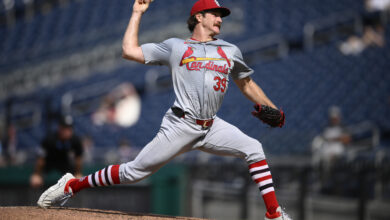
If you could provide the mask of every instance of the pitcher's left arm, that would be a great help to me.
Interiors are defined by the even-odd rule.
[[[282,110],[278,110],[276,106],[272,102],[265,94],[263,90],[248,76],[241,79],[234,79],[235,82],[238,86],[243,94],[250,100],[257,104],[254,106],[255,110],[251,114],[256,117],[265,123],[273,127],[283,127],[285,120],[285,115]]]
[[[264,92],[251,77],[250,78],[249,76],[242,79],[235,79],[234,82],[236,83],[240,90],[248,99],[256,104],[259,104],[269,106],[273,108],[278,109],[277,108],[270,99],[266,96]]]

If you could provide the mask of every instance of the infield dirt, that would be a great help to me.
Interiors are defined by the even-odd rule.
[[[118,211],[102,210],[79,208],[74,208],[56,207],[48,209],[44,209],[37,207],[21,206],[19,207],[0,207],[0,220],[42,220],[48,220],[57,219],[66,220],[75,219],[80,220],[100,219],[131,220],[203,220],[198,218],[165,216],[122,212]]]

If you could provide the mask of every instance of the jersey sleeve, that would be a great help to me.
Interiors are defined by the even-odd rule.
[[[235,50],[233,57],[234,66],[231,72],[231,75],[234,80],[238,79],[242,79],[254,73],[254,70],[252,69],[244,62],[242,54],[239,48],[236,47]]]
[[[145,64],[152,65],[168,65],[172,49],[172,41],[173,40],[169,39],[159,43],[149,43],[141,45],[141,48],[144,56],[145,62]]]

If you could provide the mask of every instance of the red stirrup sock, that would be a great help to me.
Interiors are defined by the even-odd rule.
[[[273,184],[271,173],[267,163],[266,160],[263,160],[249,165],[249,169],[250,175],[251,175],[253,180],[258,186],[263,198],[267,211],[268,216],[272,216],[276,213],[277,215],[276,210],[279,206],[274,189]]]
[[[116,184],[120,184],[119,175],[119,166],[121,165],[111,165],[107,167],[94,173],[87,176],[85,176],[79,179],[74,179],[69,182],[69,185],[74,195],[76,193],[83,189],[88,188],[100,186],[107,186]]]

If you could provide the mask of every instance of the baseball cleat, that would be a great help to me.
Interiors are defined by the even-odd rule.
[[[280,206],[279,206],[276,211],[276,213],[272,215],[268,214],[268,212],[266,213],[265,220],[292,220],[292,218],[291,218],[282,210]]]
[[[58,204],[62,207],[73,194],[71,189],[68,184],[70,180],[76,178],[70,173],[66,173],[63,177],[59,179],[57,183],[46,190],[40,197],[37,203],[39,207],[43,208],[47,208],[52,206]]]

